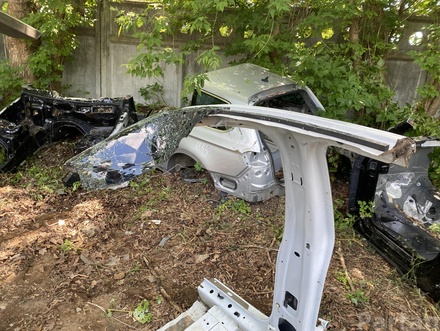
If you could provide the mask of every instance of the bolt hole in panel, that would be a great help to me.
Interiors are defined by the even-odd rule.
[[[216,279],[210,280],[205,279],[199,287],[198,289],[201,300],[210,307],[217,307],[222,310],[223,313],[238,326],[238,330],[251,330],[255,331],[262,330],[267,330],[267,321],[268,317],[262,313],[226,286]]]

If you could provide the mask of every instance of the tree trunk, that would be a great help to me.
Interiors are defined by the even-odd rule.
[[[425,103],[425,110],[426,114],[430,116],[434,116],[439,112],[440,108],[440,96],[437,96],[429,100]],[[436,79],[433,83],[433,85],[436,89],[436,90],[440,92],[440,81],[439,83]]]
[[[360,17],[356,15],[352,19],[351,24],[349,28],[349,39],[350,41],[353,45],[352,53],[353,59],[353,65],[356,70],[359,66],[361,56],[358,52],[359,38],[360,21]],[[355,1],[351,0],[350,3],[353,7],[354,2]]]
[[[7,54],[10,64],[15,67],[23,67],[23,71],[22,73],[24,80],[28,83],[32,83],[34,79],[27,65],[27,61],[32,53],[32,46],[30,42],[6,36],[5,39],[5,45],[7,50]],[[33,3],[29,0],[9,0],[7,13],[12,16],[18,19],[21,19],[28,15],[33,9]]]

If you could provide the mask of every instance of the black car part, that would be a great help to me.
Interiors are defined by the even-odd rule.
[[[91,99],[60,97],[57,92],[33,89],[25,86],[20,97],[0,112],[0,172],[14,171],[28,156],[33,154],[37,149],[46,143],[64,139],[70,136],[82,136],[81,140],[76,144],[78,150],[82,150],[127,126],[137,121],[134,102],[132,97]]]
[[[371,217],[358,218],[354,226],[355,230],[365,237],[376,250],[410,280],[415,282],[422,291],[428,294],[436,301],[440,301],[440,193],[433,185],[428,175],[429,166],[431,161],[429,155],[436,146],[440,146],[440,142],[436,139],[421,138],[416,139],[417,151],[409,161],[407,168],[396,165],[390,165],[368,158],[360,156],[355,160],[351,176],[349,194],[349,212],[353,214],[359,214],[359,201],[374,202],[374,211]]]

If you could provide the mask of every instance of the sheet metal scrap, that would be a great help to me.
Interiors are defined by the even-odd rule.
[[[63,97],[54,91],[39,90],[24,86],[21,96],[0,112],[0,172],[14,171],[25,159],[46,143],[65,139],[70,136],[82,135],[83,139],[77,143],[78,149],[82,150],[123,128],[137,121],[134,102],[132,97],[90,99]]]
[[[394,157],[405,156],[407,152],[412,153],[415,144],[417,148],[416,152],[406,163],[406,167],[384,164],[375,160],[359,156],[354,165],[351,177],[349,205],[350,213],[355,214],[359,212],[358,201],[374,202],[374,211],[370,217],[359,218],[353,227],[361,234],[391,263],[403,274],[412,278],[423,291],[429,294],[435,301],[440,301],[440,238],[437,230],[440,224],[440,193],[429,178],[430,154],[440,143],[436,138],[416,138],[412,141],[399,140],[395,147],[389,151]]]
[[[400,138],[392,149],[388,151],[383,153],[384,155],[387,154],[391,154],[393,157],[393,161],[399,158],[403,158],[406,168],[408,165],[408,159],[410,155],[415,153],[416,151],[416,146],[413,140],[409,138],[402,138],[401,140]]]
[[[144,119],[113,136],[95,145],[86,151],[67,161],[66,166],[71,172],[70,176],[81,181],[83,187],[90,188],[116,188],[127,185],[133,178],[151,169],[160,165],[169,158],[178,146],[181,139],[187,136],[198,122],[208,115],[208,109],[202,110],[196,108],[180,111],[165,111]]]

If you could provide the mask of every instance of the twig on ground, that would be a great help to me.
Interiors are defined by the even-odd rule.
[[[178,305],[174,302],[170,296],[162,286],[158,283],[159,288],[160,292],[172,307],[180,313],[183,313],[183,309]],[[153,275],[158,281],[160,280],[159,276],[156,271],[152,268],[151,269],[148,260],[143,255],[143,260],[146,265],[153,274]]]
[[[276,248],[266,247],[254,245],[238,245],[238,247],[243,248],[250,248],[261,249],[269,251],[278,251],[278,249]]]
[[[136,327],[134,327],[120,320],[113,316],[109,316],[108,313],[108,311],[117,311],[127,313],[129,313],[129,311],[112,310],[112,309],[107,310],[104,308],[94,303],[90,302],[86,302],[86,304],[92,305],[98,308],[103,311],[106,316],[111,318],[124,325],[132,329],[136,329]]]
[[[344,271],[345,277],[346,275],[347,282],[349,286],[351,291],[354,292],[355,290],[350,276],[347,268],[341,247],[340,245],[338,248],[338,253],[342,267]]]

